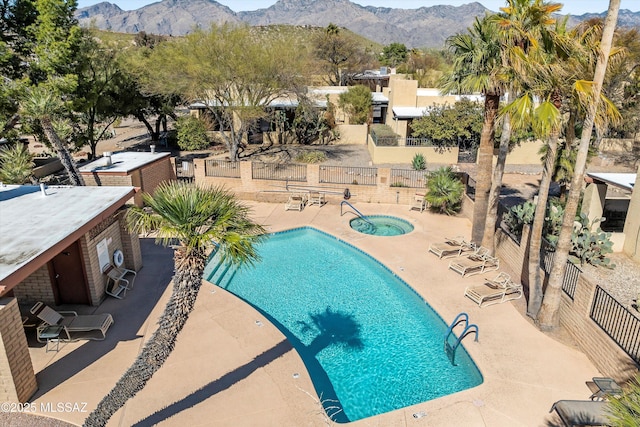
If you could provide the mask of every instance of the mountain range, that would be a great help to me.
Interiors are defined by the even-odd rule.
[[[114,4],[105,2],[76,10],[76,17],[82,26],[92,25],[100,29],[118,32],[135,33],[142,31],[149,33],[169,35],[185,35],[197,28],[207,28],[213,23],[246,23],[253,26],[284,24],[324,27],[331,23],[344,27],[366,38],[384,45],[394,42],[402,43],[409,47],[429,47],[442,48],[447,37],[466,30],[477,16],[481,16],[489,10],[477,2],[456,6],[441,5],[414,9],[362,6],[347,0],[279,0],[273,5],[264,9],[236,12],[214,0],[164,0],[130,11],[124,11]],[[640,13],[622,9],[619,13],[618,26],[640,27]],[[606,11],[598,14],[591,13],[570,17],[569,24],[574,25],[583,20],[606,17]]]

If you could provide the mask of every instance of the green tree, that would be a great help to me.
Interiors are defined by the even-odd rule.
[[[183,38],[175,38],[154,47],[146,59],[133,64],[138,81],[145,92],[170,96],[178,94],[188,102],[203,102],[219,126],[219,136],[226,144],[232,160],[237,160],[249,130],[255,127],[259,120],[267,115],[265,108],[272,100],[293,92],[300,86],[304,73],[304,52],[295,48],[295,41],[283,33],[265,35],[248,26],[211,26],[209,32],[197,31]]]
[[[45,88],[45,85],[30,88],[21,103],[21,114],[25,116],[30,117],[38,121],[42,127],[44,134],[56,151],[64,167],[67,172],[72,185],[80,186],[84,185],[84,181],[66,145],[59,136],[54,126],[54,121],[57,115],[65,109],[64,105],[58,94]]]
[[[476,187],[471,241],[478,243],[482,242],[486,220],[491,186],[493,152],[494,148],[495,126],[498,113],[500,99],[506,88],[506,84],[502,61],[502,46],[497,26],[492,18],[486,16],[481,19],[477,18],[467,33],[454,35],[448,38],[446,43],[454,58],[453,71],[444,77],[441,87],[445,93],[457,93],[480,92],[485,96],[484,113],[484,119],[478,152],[476,180]]]
[[[158,328],[146,343],[133,364],[127,370],[109,393],[101,400],[96,408],[85,421],[84,426],[104,426],[116,411],[141,390],[165,362],[174,348],[178,336],[193,309],[202,281],[202,276],[210,249],[214,247],[222,262],[237,265],[254,262],[258,257],[255,246],[262,238],[264,229],[250,219],[248,208],[239,203],[232,194],[220,188],[204,188],[175,181],[161,184],[155,191],[153,196],[144,193],[143,198],[147,208],[133,208],[127,217],[130,227],[137,232],[157,232],[157,240],[165,246],[176,245],[174,254],[175,270],[172,295],[158,321]]]
[[[433,106],[426,115],[413,121],[411,126],[413,137],[430,139],[434,145],[441,147],[475,148],[479,144],[483,121],[483,107],[479,104],[464,98],[452,105],[446,104]]]
[[[591,138],[598,111],[598,105],[601,99],[601,92],[606,72],[620,5],[620,0],[610,0],[606,19],[599,48],[599,53],[592,82],[578,82],[591,88],[588,98],[588,109],[584,122],[577,155],[574,173],[565,207],[565,212],[549,281],[538,317],[539,324],[542,329],[554,329],[559,323],[558,312],[560,305],[564,275],[571,245],[571,237],[573,230],[573,225],[581,195],[582,188]]]
[[[443,167],[427,175],[427,187],[428,191],[425,197],[427,201],[430,205],[432,210],[448,215],[453,215],[460,211],[464,190],[464,185],[460,179],[455,175],[450,167]]]
[[[640,414],[640,375],[636,375],[623,389],[623,393],[619,396],[612,396],[608,398],[608,418],[611,423],[610,425],[614,427],[637,427]]]
[[[29,182],[33,169],[34,164],[32,159],[32,155],[24,144],[18,143],[4,148],[0,149],[0,182],[7,184],[24,184]]]
[[[350,86],[348,91],[344,92],[339,95],[339,107],[347,113],[351,124],[363,124],[368,123],[372,112],[372,97],[370,89],[363,85]]]
[[[351,35],[346,33],[334,24],[330,23],[323,31],[319,32],[313,40],[314,54],[315,58],[319,61],[319,67],[323,72],[329,85],[336,86],[345,86],[349,80],[351,75],[357,72],[361,72],[371,62],[370,53],[361,48]]]
[[[384,47],[382,52],[381,63],[392,67],[396,67],[400,64],[404,63],[408,59],[409,52],[407,48],[404,44],[395,42]]]
[[[207,124],[201,119],[191,115],[179,117],[176,123],[177,137],[178,146],[182,150],[202,150],[207,148],[210,146],[210,142],[207,136]]]

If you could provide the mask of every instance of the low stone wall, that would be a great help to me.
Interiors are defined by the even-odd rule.
[[[596,286],[583,272],[579,277],[573,301],[563,291],[560,312],[560,323],[574,339],[582,352],[586,354],[602,374],[623,382],[629,379],[639,368],[636,364],[590,317],[590,313]],[[496,231],[496,254],[502,263],[519,276],[524,287],[528,289],[528,244],[524,243],[529,241],[529,228],[525,227],[520,243],[513,240],[508,234],[501,230]]]

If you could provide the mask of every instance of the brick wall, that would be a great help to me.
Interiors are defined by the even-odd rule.
[[[165,157],[160,160],[145,166],[140,169],[141,175],[141,187],[143,191],[152,194],[160,183],[167,181],[176,179],[174,165],[170,157]]]
[[[142,257],[139,238],[138,234],[134,232],[133,233],[128,230],[126,223],[126,218],[125,211],[121,211],[118,217],[118,221],[122,245],[122,249],[124,256],[124,267],[137,271],[142,268]]]
[[[0,402],[25,402],[37,391],[37,383],[31,360],[16,298],[1,298],[0,303]]]
[[[109,218],[104,221],[112,223],[97,234],[90,232],[84,235],[80,240],[80,244],[87,274],[87,280],[91,304],[95,306],[99,305],[105,295],[106,277],[103,273],[99,264],[98,254],[96,246],[102,239],[107,239],[109,258],[112,261],[113,252],[118,249],[123,250],[123,246],[121,238],[119,221],[113,221],[113,218]],[[94,228],[102,229],[105,226],[100,224]]]
[[[55,299],[49,271],[47,263],[45,264],[20,283],[13,289],[15,297],[23,303],[34,303],[38,301],[41,301],[49,305],[55,305]]]
[[[559,315],[561,324],[574,339],[582,352],[586,354],[602,374],[623,382],[630,378],[639,368],[635,363],[590,317],[590,312],[596,286],[584,273],[579,276],[573,301],[563,292]],[[496,253],[502,263],[506,264],[508,268],[520,276],[523,286],[528,287],[528,245],[524,243],[519,244],[499,229],[496,234]],[[528,242],[529,228],[525,226],[521,242]]]

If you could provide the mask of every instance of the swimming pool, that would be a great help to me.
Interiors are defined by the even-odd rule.
[[[350,227],[355,230],[364,234],[380,236],[397,236],[411,232],[415,228],[408,221],[395,217],[383,215],[369,215],[364,218],[362,217],[356,217],[350,221]]]
[[[354,247],[315,229],[305,227],[271,235],[259,248],[262,261],[254,267],[231,272],[212,259],[205,271],[205,278],[245,300],[261,312],[283,332],[301,356],[308,370],[317,393],[325,402],[325,409],[337,404],[343,411],[327,410],[336,422],[353,421],[433,399],[479,385],[482,381],[482,376],[462,346],[457,349],[456,366],[452,366],[443,349],[444,322],[408,285],[371,257]]]

